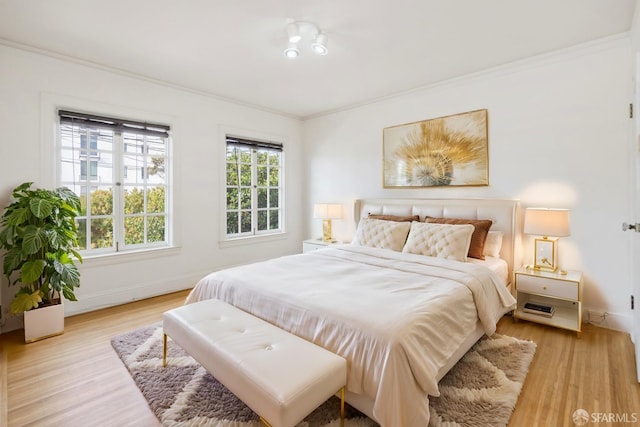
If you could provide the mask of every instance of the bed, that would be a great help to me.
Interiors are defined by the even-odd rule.
[[[515,302],[509,290],[511,273],[517,260],[516,249],[518,204],[515,200],[383,199],[365,199],[354,202],[354,218],[358,225],[353,244],[335,245],[313,252],[288,256],[214,272],[199,281],[187,298],[187,303],[213,298],[222,300],[345,357],[348,363],[346,401],[385,427],[427,425],[429,418],[427,398],[439,395],[437,383],[483,334],[492,334],[499,318],[512,309]],[[428,224],[424,222],[427,217],[434,221],[441,218],[491,221],[491,231],[502,238],[498,251],[482,260],[443,256],[476,229],[472,225]],[[383,239],[404,241],[401,249],[371,244],[367,231],[385,228]],[[434,257],[420,253],[426,245],[430,251],[437,246],[443,248]],[[416,216],[419,221],[405,222],[388,219]]]

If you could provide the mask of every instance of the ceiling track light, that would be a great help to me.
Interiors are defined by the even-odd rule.
[[[303,36],[307,36],[311,41],[311,47],[312,51],[319,55],[325,55],[328,53],[327,44],[328,39],[327,34],[320,29],[316,24],[306,21],[297,21],[289,20],[286,28],[288,39],[288,45],[284,52],[285,56],[292,59],[296,58],[300,55],[299,44],[302,40]]]
[[[301,39],[300,30],[298,24],[294,22],[292,22],[287,25],[288,42],[293,43],[298,43]]]
[[[287,58],[293,58],[291,59],[298,57],[300,53],[296,43],[292,42],[289,42],[287,49],[285,49],[284,53]]]
[[[329,52],[326,46],[327,42],[327,37],[325,33],[321,32],[316,36],[316,37],[314,41],[311,46],[313,51],[318,54],[321,55],[325,55]]]

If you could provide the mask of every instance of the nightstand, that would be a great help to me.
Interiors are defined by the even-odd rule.
[[[303,253],[309,252],[323,248],[329,246],[329,245],[337,243],[336,241],[324,241],[321,239],[311,239],[307,240],[303,240]]]
[[[517,302],[517,307],[513,314],[515,320],[522,319],[575,331],[580,338],[582,317],[583,279],[581,271],[569,271],[565,274],[531,269],[524,267],[514,273],[515,278],[514,282]],[[537,312],[533,309],[533,313],[524,306],[528,303],[554,308],[551,316]]]

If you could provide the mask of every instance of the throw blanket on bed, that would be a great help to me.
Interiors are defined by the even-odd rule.
[[[221,299],[342,356],[348,361],[347,390],[359,394],[364,394],[374,400],[373,413],[382,426],[427,426],[429,417],[426,395],[438,396],[437,378],[438,372],[475,328],[479,318],[488,336],[492,334],[500,316],[514,307],[515,301],[501,281],[487,268],[473,264],[371,248],[345,245],[224,270],[210,274],[199,282],[187,298],[187,303],[213,298]]]

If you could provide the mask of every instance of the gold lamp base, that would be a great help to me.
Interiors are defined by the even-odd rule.
[[[534,265],[530,268],[537,271],[543,271],[555,273],[556,272],[565,275],[568,273],[564,270],[557,271],[559,270],[557,262],[557,239],[545,236],[540,239],[535,239],[534,260]]]
[[[331,219],[324,219],[323,222],[323,236],[322,240],[325,242],[331,242],[332,240],[332,236],[331,238],[332,232],[332,223]]]
[[[544,237],[535,239],[534,260],[534,268],[547,271],[554,271],[557,269],[556,262],[556,239],[551,239],[545,236]]]

